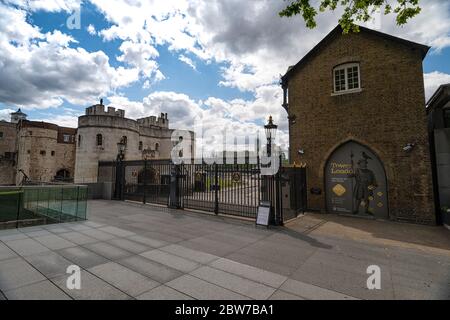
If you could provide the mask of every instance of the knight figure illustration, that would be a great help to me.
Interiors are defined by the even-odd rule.
[[[370,209],[370,200],[373,199],[373,195],[374,191],[378,186],[375,176],[372,170],[368,169],[368,161],[373,159],[364,152],[362,152],[362,158],[357,162],[357,166],[354,170],[354,173],[349,175],[350,177],[355,179],[355,183],[353,193],[353,214],[359,214],[360,208],[361,206],[364,207],[364,213],[371,215],[373,214]],[[351,156],[353,157],[353,153]]]

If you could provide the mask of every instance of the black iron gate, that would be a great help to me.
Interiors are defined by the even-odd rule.
[[[115,194],[117,199],[159,204],[179,208],[191,209],[238,216],[255,219],[260,201],[269,201],[272,208],[272,223],[281,224],[285,221],[295,217],[306,210],[306,169],[302,168],[282,167],[275,175],[262,175],[259,163],[227,164],[208,163],[175,165],[169,160],[144,160],[140,161],[131,161],[100,163],[100,167],[111,166],[116,173]]]

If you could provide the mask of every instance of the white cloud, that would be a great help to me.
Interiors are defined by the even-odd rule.
[[[439,87],[441,85],[450,83],[450,74],[446,74],[441,72],[435,71],[433,72],[424,74],[425,87],[426,101],[428,101],[434,93]]]
[[[100,96],[104,96],[140,80],[140,74],[148,79],[154,74],[156,82],[163,78],[157,67],[156,61],[152,60],[158,54],[152,46],[128,47],[128,43],[123,43],[121,47],[123,55],[119,58],[130,67],[112,67],[106,54],[102,51],[90,52],[81,47],[68,46],[72,44],[78,45],[77,41],[71,36],[56,30],[43,34],[37,27],[30,24],[26,21],[28,10],[45,7],[43,1],[39,4],[35,3],[36,7],[27,7],[22,3],[17,7],[0,5],[0,103],[21,106],[25,109],[55,107],[61,105],[65,100],[73,104],[83,105],[88,104],[95,100]],[[75,2],[61,2],[58,10],[69,9]],[[48,10],[56,10],[55,3],[51,1]],[[142,50],[137,55],[135,50]]]
[[[0,120],[10,121],[11,117],[10,114],[16,111],[17,110],[9,109],[1,109],[0,112]]]
[[[86,30],[87,30],[87,32],[91,35],[96,35],[97,33],[97,32],[94,25],[90,24],[89,25]]]
[[[197,71],[197,69],[195,63],[190,58],[185,56],[186,55],[181,54],[180,56],[179,54],[179,60],[183,62],[193,69],[193,70]]]

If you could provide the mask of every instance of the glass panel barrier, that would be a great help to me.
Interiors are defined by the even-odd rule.
[[[86,220],[87,214],[87,186],[77,185],[44,185],[42,186],[0,187],[0,229],[5,229],[62,222]]]

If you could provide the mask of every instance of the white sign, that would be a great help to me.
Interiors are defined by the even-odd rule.
[[[268,226],[269,222],[270,212],[270,207],[260,206],[259,205],[258,210],[256,224],[259,225],[263,225]]]

